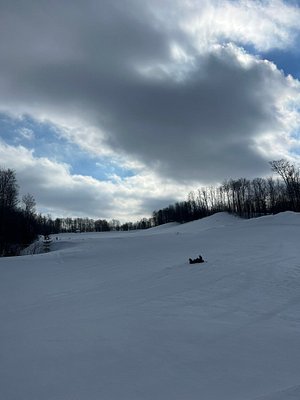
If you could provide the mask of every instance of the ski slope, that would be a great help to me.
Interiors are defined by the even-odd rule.
[[[145,231],[68,234],[59,235],[59,240],[54,240],[51,253],[0,259],[0,399],[9,400],[300,400],[300,214],[288,212],[281,214],[249,220],[244,220],[222,213],[183,225],[170,224]],[[208,262],[189,266],[188,258],[200,255]]]

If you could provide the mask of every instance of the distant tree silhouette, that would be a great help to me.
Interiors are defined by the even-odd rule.
[[[17,183],[15,171],[8,169],[0,169],[0,210],[6,210],[10,209],[11,210],[15,209],[18,203],[18,192],[19,188]]]
[[[24,207],[19,207],[19,201],[18,196],[19,192],[19,188],[16,177],[15,170],[0,168],[0,256],[17,255],[21,249],[27,246],[35,240],[37,236],[47,224],[49,230],[49,220],[44,221],[42,217],[40,219],[35,213],[35,201],[33,196],[29,194],[23,196],[23,201]]]
[[[23,195],[22,199],[23,205],[24,203],[25,213],[26,215],[30,215],[35,214],[36,210],[35,211],[36,202],[32,194],[27,193],[26,195]]]
[[[14,170],[0,168],[0,255],[8,255],[17,254],[20,249],[34,240],[38,234],[47,235],[51,233],[70,232],[76,232],[122,230],[145,229],[170,222],[187,222],[208,216],[216,212],[223,211],[239,215],[244,218],[251,218],[272,213],[277,213],[287,210],[300,211],[300,183],[299,168],[288,161],[282,159],[270,162],[272,171],[279,175],[278,179],[270,178],[256,178],[251,180],[243,178],[225,180],[223,184],[217,187],[200,188],[195,192],[191,191],[185,201],[179,201],[164,208],[153,211],[152,217],[133,222],[127,222],[122,224],[114,218],[109,223],[106,219],[74,218],[57,218],[53,221],[50,216],[37,215],[35,210],[36,204],[34,197],[29,193],[22,197],[23,208],[18,207],[18,197],[19,189]]]
[[[300,183],[299,168],[297,168],[287,160],[281,159],[282,160],[274,161],[270,162],[273,171],[280,175],[284,182],[286,186],[286,191],[289,209],[296,211],[300,211]]]
[[[281,179],[267,178],[257,178],[250,180],[245,178],[231,179],[227,180],[219,187],[200,188],[197,192],[191,192],[188,194],[187,201],[179,202],[162,209],[154,211],[152,215],[153,225],[158,225],[174,221],[182,223],[201,218],[220,211],[226,211],[230,213],[236,214],[244,218],[251,218],[287,210],[300,211],[300,183],[299,168],[285,160],[279,160],[270,162],[273,171],[277,173]]]

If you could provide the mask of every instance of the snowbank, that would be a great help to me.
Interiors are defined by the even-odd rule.
[[[1,343],[0,398],[6,400],[87,400],[172,400],[280,400],[300,398],[299,374],[300,360],[300,253],[299,246],[300,222],[299,214],[289,213],[250,220],[242,220],[223,213],[187,224],[136,232],[113,232],[94,234],[59,235],[59,240],[53,242],[53,250],[48,254],[0,259],[0,331]],[[195,257],[202,254],[207,263],[195,265],[188,265],[188,257]]]

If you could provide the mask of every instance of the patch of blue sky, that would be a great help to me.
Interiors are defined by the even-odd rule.
[[[299,141],[299,147],[300,145],[300,128],[298,129],[292,130],[294,131],[290,133],[290,137],[293,139],[295,139]]]
[[[248,53],[254,55],[258,55],[258,51],[254,48],[256,47],[250,43],[248,44],[243,43],[239,42],[235,42],[235,43],[238,47],[242,48]]]
[[[134,172],[117,164],[112,160],[106,157],[96,157],[83,150],[75,143],[70,142],[59,133],[58,128],[50,123],[37,121],[27,116],[15,119],[0,113],[0,138],[9,145],[14,146],[20,145],[30,150],[34,150],[34,157],[45,157],[53,161],[69,164],[71,174],[83,175],[87,175],[99,180],[111,180],[114,175],[120,179],[124,179],[131,176],[134,176]]]
[[[34,149],[36,155],[40,157],[47,156],[51,158],[56,151],[56,148],[59,144],[59,140],[51,124],[38,122],[27,116],[23,116],[22,118],[12,118],[4,114],[0,114],[0,137],[8,144],[14,146],[20,145],[30,149]]]
[[[285,0],[285,3],[288,4],[292,5],[293,6],[300,7],[300,0]]]
[[[293,156],[297,156],[299,160],[300,152],[300,146],[297,146],[295,147],[294,148],[290,150],[290,155]]]
[[[285,75],[290,75],[296,79],[300,79],[300,48],[296,47],[289,49],[276,49],[270,50],[266,52],[261,52],[256,49],[252,44],[247,44],[236,42],[236,45],[244,49],[248,53],[257,56],[261,59],[265,59],[275,64],[279,70],[282,70]]]
[[[293,146],[289,150],[290,155],[293,156],[299,157],[300,155],[300,128],[296,129],[294,129],[290,134],[291,139],[294,139]]]
[[[261,57],[271,61],[276,65],[278,69],[283,71],[285,75],[290,75],[295,78],[299,80],[300,78],[300,48],[295,48],[291,50],[274,50],[266,52],[261,54]]]
[[[90,176],[96,179],[103,180],[103,181],[116,180],[115,177],[122,180],[135,175],[134,171],[119,166],[112,161],[105,157],[97,157],[97,158],[88,156],[88,153],[80,152],[72,156],[71,170],[72,174],[77,174]]]

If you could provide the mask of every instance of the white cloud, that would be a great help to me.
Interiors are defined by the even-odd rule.
[[[252,44],[258,51],[267,51],[275,48],[280,49],[286,49],[287,47],[296,45],[295,40],[299,32],[300,9],[281,0],[277,0],[257,1],[259,0],[221,1],[216,0],[204,1],[191,0],[183,4],[182,11],[183,18],[179,18],[179,24],[181,29],[191,37],[199,50],[204,51],[212,45],[224,41],[235,42],[247,45]]]
[[[0,18],[0,50],[3,61],[0,66],[0,109],[13,114],[29,114],[37,119],[50,121],[58,127],[57,131],[71,142],[75,142],[92,156],[110,157],[115,163],[135,171],[136,176],[122,179],[115,174],[108,183],[85,176],[71,174],[69,166],[40,158],[20,147],[8,150],[15,161],[23,183],[34,194],[37,185],[37,200],[44,206],[58,210],[65,203],[68,211],[76,213],[83,209],[95,210],[106,218],[130,215],[142,215],[151,203],[155,209],[155,197],[165,200],[175,198],[182,188],[183,197],[188,191],[187,185],[215,183],[230,177],[257,176],[268,172],[268,160],[292,155],[293,150],[299,143],[294,133],[299,125],[299,81],[283,75],[273,63],[248,53],[239,46],[252,45],[258,52],[293,47],[299,31],[300,9],[281,0],[267,1],[193,1],[154,0],[142,2],[133,0],[93,2],[74,0],[74,8],[64,3],[47,2],[40,13],[40,2],[31,0],[32,7],[22,7],[14,2],[4,2]],[[53,19],[57,26],[53,30]]]
[[[1,167],[14,169],[16,172],[21,194],[32,193],[37,201],[38,209],[56,216],[66,217],[67,216],[80,217],[103,218],[107,219],[116,218],[124,222],[129,220],[134,221],[149,215],[157,207],[162,207],[169,201],[184,197],[187,192],[187,187],[181,187],[182,196],[178,195],[179,187],[170,181],[163,181],[149,172],[124,179],[117,179],[109,181],[101,181],[88,176],[72,175],[67,164],[54,162],[44,157],[35,157],[34,152],[22,146],[10,146],[0,141],[0,158],[2,162]]]

